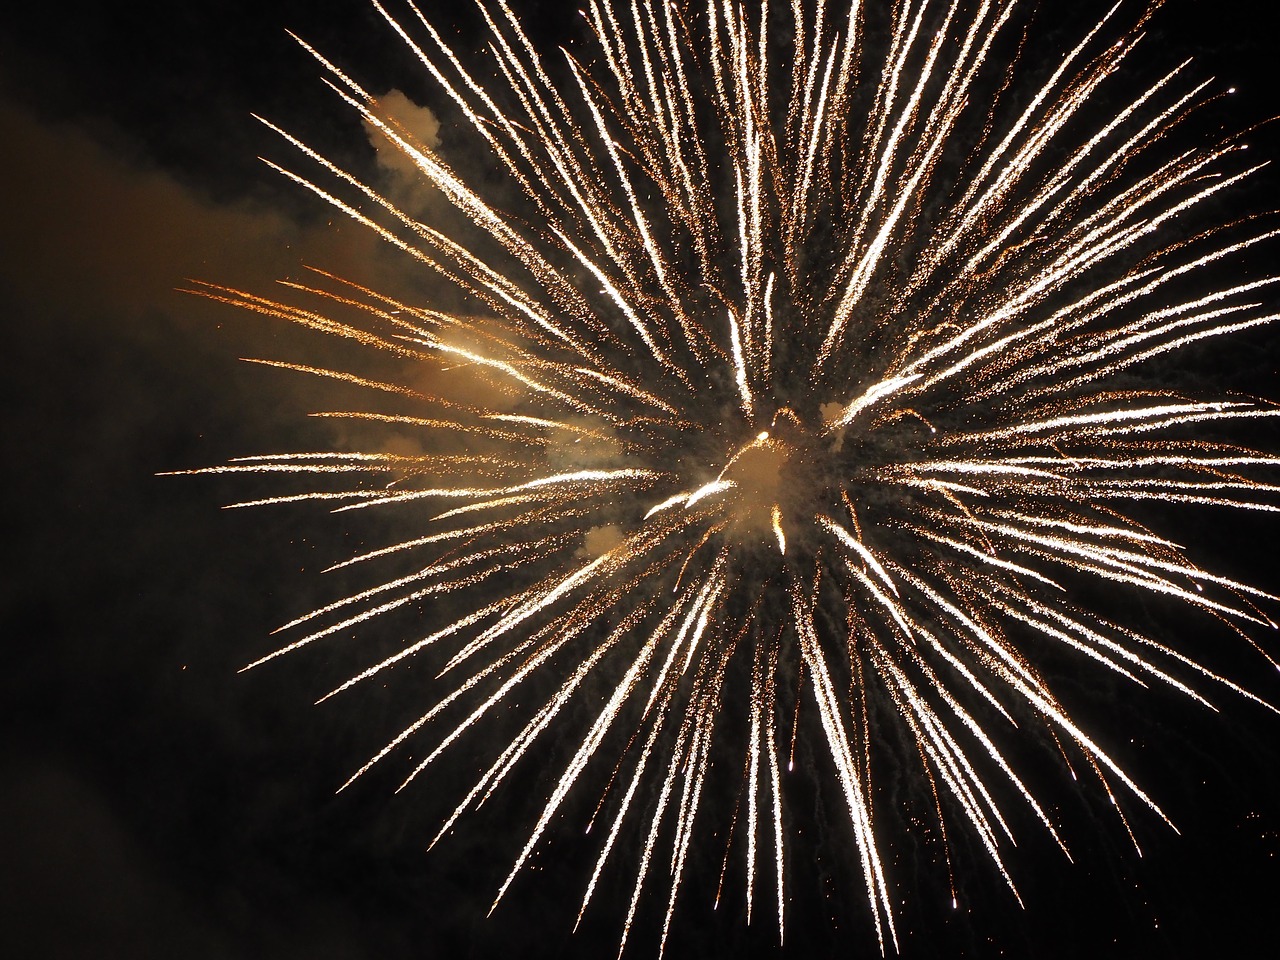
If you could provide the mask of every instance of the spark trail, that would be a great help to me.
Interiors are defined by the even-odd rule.
[[[418,307],[324,272],[292,289],[298,305],[206,283],[193,291],[345,340],[379,374],[275,364],[370,392],[369,409],[324,412],[368,436],[366,450],[252,457],[190,473],[284,474],[304,486],[235,506],[314,502],[393,517],[404,536],[336,566],[397,571],[285,625],[285,643],[259,663],[404,609],[452,611],[330,693],[337,695],[412,658],[432,657],[446,691],[353,776],[353,781],[412,740],[421,756],[406,785],[497,711],[519,710],[522,722],[440,830],[492,795],[519,763],[535,763],[550,729],[576,736],[497,895],[496,906],[577,792],[602,793],[589,826],[600,844],[581,910],[611,866],[633,875],[620,954],[647,889],[665,883],[664,946],[698,831],[729,818],[705,798],[713,767],[742,770],[730,842],[742,845],[749,916],[765,887],[782,936],[787,869],[785,754],[802,714],[827,755],[882,952],[895,945],[894,886],[873,801],[880,743],[870,702],[888,703],[916,756],[944,818],[969,829],[1017,896],[1005,858],[1018,805],[1068,850],[1056,822],[1007,760],[999,743],[1037,725],[1123,809],[1160,807],[1072,717],[1037,667],[1037,649],[1062,648],[1139,686],[1166,685],[1208,705],[1195,683],[1258,699],[1165,643],[1074,601],[1089,580],[1177,604],[1238,631],[1271,627],[1268,593],[1201,569],[1158,523],[1199,506],[1280,511],[1279,458],[1242,446],[1235,434],[1280,412],[1269,403],[1156,389],[1138,373],[1183,347],[1272,323],[1275,275],[1220,286],[1215,277],[1280,232],[1260,219],[1206,226],[1196,219],[1208,201],[1255,172],[1237,138],[1185,151],[1171,146],[1173,130],[1222,96],[1179,64],[1123,101],[1124,73],[1152,11],[1112,8],[1029,89],[1008,57],[1028,19],[1018,2],[773,3],[590,0],[584,11],[591,50],[540,52],[505,0],[480,0],[488,55],[465,56],[410,2],[396,15],[374,4],[506,182],[485,188],[382,112],[378,100],[312,48],[337,96],[410,161],[440,197],[440,223],[427,224],[271,123],[311,166],[309,175],[276,168],[437,275],[464,309]],[[529,701],[530,678],[550,676],[552,694]]]

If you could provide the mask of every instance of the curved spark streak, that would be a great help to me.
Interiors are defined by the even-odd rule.
[[[380,507],[408,532],[329,567],[329,571],[391,571],[279,628],[293,639],[250,665],[451,595],[449,613],[327,694],[325,701],[431,650],[444,692],[342,786],[440,726],[402,787],[498,710],[524,711],[523,724],[444,821],[438,841],[469,808],[484,804],[549,731],[587,722],[493,900],[505,897],[572,798],[612,764],[590,826],[608,824],[577,913],[580,921],[629,824],[643,836],[618,950],[626,946],[657,857],[670,876],[659,947],[665,947],[695,835],[721,814],[705,801],[709,779],[742,770],[723,863],[743,859],[747,915],[771,859],[780,938],[785,924],[786,794],[778,738],[816,736],[830,761],[880,947],[896,946],[895,885],[874,803],[886,737],[875,735],[871,701],[888,706],[918,756],[947,839],[949,819],[969,827],[1016,899],[1005,851],[1017,822],[1006,802],[1018,799],[1070,857],[1056,821],[1006,760],[998,742],[1023,728],[1050,730],[1071,776],[1082,758],[1124,819],[1125,794],[1168,822],[1155,801],[1075,722],[1036,667],[1034,650],[1049,643],[1141,687],[1160,683],[1216,710],[1186,675],[1276,709],[1167,644],[1072,601],[1089,579],[1180,604],[1234,630],[1276,624],[1260,607],[1276,595],[1199,568],[1183,544],[1123,513],[1117,504],[1200,505],[1280,513],[1279,457],[1240,446],[1230,432],[1280,415],[1273,404],[1134,387],[1133,369],[1192,344],[1269,324],[1280,316],[1260,299],[1280,274],[1219,285],[1216,271],[1280,233],[1252,221],[1186,229],[1207,201],[1252,174],[1235,139],[1181,153],[1167,147],[1174,130],[1217,98],[1182,63],[1142,89],[1080,141],[1073,132],[1107,101],[1153,10],[1120,27],[1127,4],[1117,2],[1014,109],[1006,92],[1019,68],[988,61],[1025,15],[1020,0],[896,0],[887,12],[853,0],[792,0],[788,14],[736,0],[589,0],[584,16],[594,55],[542,56],[506,0],[476,0],[489,37],[484,68],[454,49],[412,1],[407,19],[373,4],[511,184],[499,198],[385,114],[377,98],[306,43],[339,98],[416,168],[450,210],[432,227],[276,125],[262,121],[316,169],[311,176],[272,166],[455,287],[468,312],[416,307],[320,270],[317,286],[285,285],[315,309],[193,280],[191,292],[347,341],[376,373],[253,360],[370,392],[380,409],[316,414],[368,432],[370,449],[249,456],[186,474],[262,474],[314,485],[232,505],[335,503],[335,512]],[[529,705],[518,700],[540,673],[560,678],[549,697]],[[747,743],[730,743],[722,717],[741,710]],[[884,50],[866,42],[886,25]]]

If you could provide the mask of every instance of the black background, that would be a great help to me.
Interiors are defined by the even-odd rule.
[[[336,158],[371,162],[360,132],[317,81],[317,68],[283,33],[289,27],[383,87],[422,88],[422,80],[360,0],[93,4],[76,1],[8,14],[0,30],[0,73],[9,135],[0,132],[5,204],[0,294],[3,329],[3,666],[0,670],[0,954],[18,957],[259,957],[612,956],[617,940],[610,906],[599,907],[577,935],[570,932],[584,872],[569,840],[487,920],[484,914],[530,817],[519,795],[425,854],[441,804],[464,784],[446,774],[396,796],[390,777],[333,795],[401,714],[376,694],[311,706],[347,670],[350,651],[321,648],[243,675],[237,669],[271,648],[270,629],[330,595],[316,571],[350,552],[357,534],[300,512],[218,511],[245,492],[233,484],[155,477],[161,471],[220,462],[231,456],[305,446],[311,398],[287,376],[236,362],[237,355],[291,356],[293,337],[255,319],[172,295],[185,275],[243,283],[289,272],[301,255],[332,253],[325,213],[272,176],[254,157],[277,148],[248,113],[280,119]],[[1223,693],[1217,716],[1178,699],[1110,685],[1069,691],[1179,827],[1181,837],[1130,803],[1142,858],[1094,786],[1055,798],[1078,862],[1070,864],[1027,822],[1011,862],[1027,908],[1019,909],[973,851],[959,850],[963,909],[951,912],[932,862],[913,861],[911,839],[897,843],[904,955],[926,957],[1187,957],[1268,954],[1280,881],[1278,717]],[[1280,112],[1273,26],[1241,1],[1169,3],[1152,28],[1154,59],[1170,63],[1195,54],[1199,70],[1241,88],[1221,112],[1225,130]],[[783,956],[848,956],[876,951],[857,887],[829,890],[827,860],[792,864],[794,911]],[[748,930],[732,897],[714,915],[702,890],[687,892],[672,957],[776,952],[768,911]],[[1277,589],[1276,523],[1223,521],[1204,513],[1190,529],[1208,566]],[[1278,397],[1275,333],[1223,348],[1194,377]],[[1276,703],[1277,678],[1256,656],[1209,650],[1206,656]],[[579,31],[570,6],[524,3],[540,40],[571,41]],[[1276,207],[1276,177],[1264,174],[1229,200],[1241,210]],[[1073,39],[1092,8],[1070,13],[1044,3],[1039,21]],[[470,20],[441,8],[430,15],[473,37]],[[1280,158],[1269,127],[1250,146]],[[644,935],[628,950],[651,956],[655,943]],[[298,248],[267,247],[282,236]]]

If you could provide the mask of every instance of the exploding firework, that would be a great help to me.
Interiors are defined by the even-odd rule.
[[[374,5],[476,136],[490,173],[469,179],[317,50],[332,88],[435,192],[429,220],[274,126],[315,172],[279,171],[400,249],[452,292],[423,307],[323,272],[290,303],[203,283],[195,292],[344,339],[380,373],[274,363],[368,391],[366,408],[325,411],[365,448],[252,457],[192,473],[286,474],[309,486],[236,506],[310,502],[389,518],[403,534],[337,566],[391,573],[280,628],[292,637],[262,662],[405,610],[426,610],[429,626],[328,694],[338,695],[413,658],[432,664],[444,692],[351,779],[414,744],[406,786],[477,726],[520,718],[441,827],[440,837],[553,740],[573,744],[549,784],[495,904],[579,792],[594,793],[595,866],[582,885],[585,911],[606,868],[630,870],[622,950],[646,888],[664,887],[664,945],[692,847],[711,825],[745,865],[746,904],[766,899],[783,932],[788,864],[785,805],[797,736],[819,742],[842,805],[881,949],[895,944],[894,888],[873,798],[877,769],[916,764],[942,830],[968,829],[1016,896],[1005,860],[1013,805],[1038,820],[1065,852],[1069,839],[1006,756],[1010,738],[1044,730],[1066,767],[1091,775],[1116,807],[1160,808],[1071,716],[1036,663],[1055,648],[1140,686],[1165,685],[1207,705],[1193,681],[1258,699],[1105,608],[1085,609],[1100,585],[1179,604],[1236,630],[1269,626],[1263,591],[1201,569],[1160,526],[1178,504],[1276,512],[1280,487],[1264,480],[1280,460],[1240,445],[1229,434],[1279,411],[1267,404],[1154,388],[1145,372],[1184,346],[1270,323],[1271,276],[1222,287],[1209,274],[1279,232],[1251,221],[1189,227],[1206,201],[1253,173],[1238,139],[1184,152],[1169,145],[1171,130],[1222,95],[1178,65],[1116,108],[1115,78],[1142,40],[1148,12],[1126,26],[1115,7],[1030,84],[1014,84],[1025,19],[1016,2],[852,4],[593,0],[585,9],[591,55],[541,54],[504,0],[480,0],[489,54],[475,66],[411,3],[399,18]],[[737,805],[704,803],[713,767],[733,772]]]

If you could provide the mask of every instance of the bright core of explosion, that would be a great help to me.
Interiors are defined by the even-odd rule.
[[[538,764],[549,732],[576,745],[548,781],[495,906],[578,793],[594,791],[595,868],[581,888],[584,912],[607,865],[629,869],[632,890],[618,949],[624,948],[645,889],[665,883],[664,946],[695,838],[720,836],[725,868],[742,863],[749,912],[766,895],[782,936],[789,864],[784,812],[798,736],[826,754],[825,794],[839,800],[881,949],[896,944],[895,883],[874,799],[878,770],[916,765],[940,827],[969,829],[1013,893],[1011,808],[1041,824],[1066,852],[1069,839],[1006,756],[1009,740],[1047,730],[1065,769],[1097,782],[1127,827],[1126,808],[1161,809],[1070,714],[1037,664],[1050,648],[1139,686],[1165,685],[1206,706],[1208,687],[1262,701],[1111,611],[1084,607],[1090,583],[1175,605],[1236,630],[1276,626],[1262,608],[1276,597],[1198,567],[1168,524],[1194,506],[1277,512],[1276,457],[1242,444],[1238,432],[1278,414],[1268,402],[1198,395],[1159,384],[1153,363],[1193,344],[1272,323],[1273,275],[1221,284],[1222,269],[1278,233],[1261,218],[1201,224],[1206,203],[1253,173],[1238,137],[1194,150],[1170,146],[1179,125],[1223,96],[1180,64],[1123,99],[1122,67],[1143,41],[1149,8],[1129,23],[1120,4],[1032,81],[1019,77],[1025,12],[1016,0],[743,3],[738,0],[589,0],[584,11],[590,51],[539,51],[506,0],[479,0],[488,53],[463,56],[411,2],[399,17],[374,4],[484,155],[485,170],[468,175],[415,136],[356,81],[310,47],[335,91],[439,196],[431,223],[270,123],[301,155],[307,174],[276,169],[401,251],[439,281],[440,301],[418,306],[325,272],[292,288],[293,303],[205,283],[194,291],[346,341],[351,364],[342,369],[256,360],[332,381],[335,395],[367,400],[316,414],[342,426],[350,448],[249,457],[192,473],[278,474],[301,485],[238,505],[315,503],[392,518],[401,536],[335,566],[369,574],[370,585],[286,623],[287,643],[255,663],[419,609],[423,628],[330,693],[333,697],[412,658],[432,664],[438,694],[351,779],[413,743],[406,785],[494,715],[521,718],[439,831],[491,796],[519,764]],[[703,802],[715,777],[735,784],[736,808]]]

